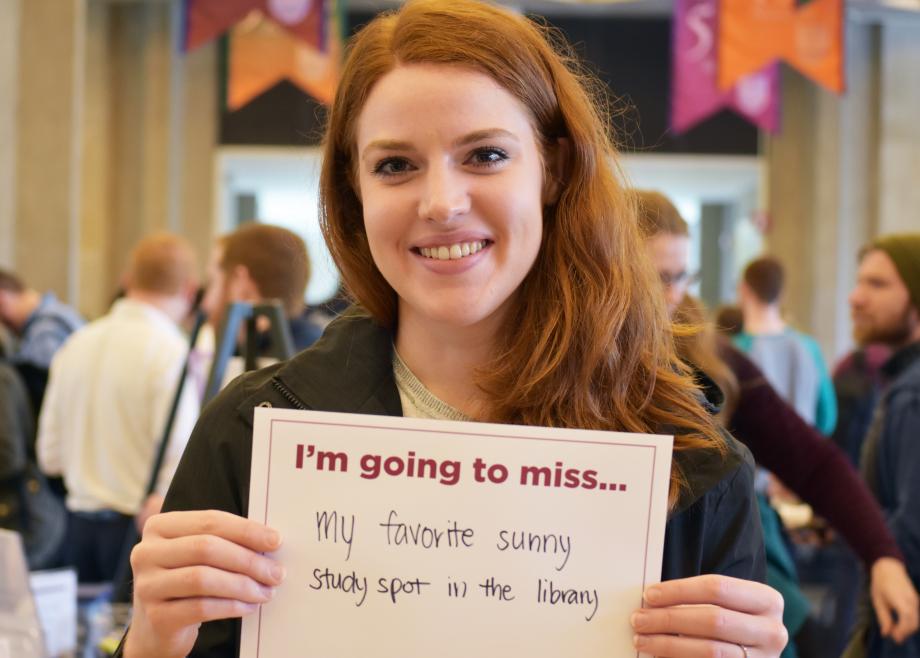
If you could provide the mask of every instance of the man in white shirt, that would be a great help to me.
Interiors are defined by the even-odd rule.
[[[52,361],[48,389],[40,417],[37,450],[40,467],[50,475],[62,474],[67,488],[69,562],[77,567],[80,582],[104,582],[113,578],[128,527],[143,505],[145,490],[188,349],[187,341],[179,327],[191,308],[197,282],[195,257],[188,243],[175,235],[161,234],[144,239],[134,248],[125,282],[126,293],[106,315],[74,333]],[[191,386],[184,387],[163,465],[158,476],[157,491],[164,494],[198,415],[198,399]]]

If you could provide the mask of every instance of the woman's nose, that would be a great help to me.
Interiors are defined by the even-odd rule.
[[[469,212],[470,208],[470,198],[468,183],[462,173],[451,170],[449,166],[438,166],[429,168],[426,174],[423,197],[420,201],[419,208],[419,214],[421,219],[442,223],[451,221]]]

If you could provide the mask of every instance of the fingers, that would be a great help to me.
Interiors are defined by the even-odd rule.
[[[782,625],[772,618],[755,616],[715,606],[692,606],[639,610],[631,618],[632,627],[642,635],[660,635],[665,634],[712,640],[733,644],[742,644],[755,647],[771,647],[785,641],[785,629],[779,630]]]
[[[639,635],[634,638],[634,646],[640,651],[654,656],[658,658],[759,658],[778,654],[768,654],[749,648],[746,655],[740,645],[721,642],[715,642],[694,638],[663,635],[655,635],[645,636]]]
[[[872,565],[870,587],[871,600],[882,635],[901,643],[916,631],[920,622],[920,604],[917,593],[902,562],[892,558],[880,558]]]
[[[880,633],[883,637],[887,637],[891,634],[892,628],[892,617],[885,599],[879,594],[873,591],[871,597],[873,606],[879,626]]]
[[[744,652],[739,645],[748,646],[748,658],[776,658],[787,644],[788,634],[782,623],[783,600],[780,594],[770,587],[754,582],[716,575],[707,575],[658,583],[645,591],[646,607],[635,614],[632,619],[636,632],[635,645],[643,652],[663,658],[686,658],[719,656],[725,658],[744,658]]]
[[[265,585],[274,586],[280,584],[284,577],[284,568],[272,559],[221,537],[210,535],[197,535],[177,538],[170,540],[168,550],[161,550],[163,541],[151,538],[139,544],[132,554],[132,563],[155,563],[158,567],[166,569],[175,569],[197,565],[206,565],[228,571],[246,575]]]
[[[883,602],[876,604],[876,615],[879,619],[879,626],[883,636],[890,636],[896,642],[900,644],[910,636],[917,632],[918,620],[917,599],[911,596],[906,596],[896,600],[892,601],[890,607]],[[887,625],[883,624],[881,612],[887,617],[888,621]],[[893,618],[897,615],[897,621]]]
[[[760,583],[720,575],[705,575],[662,582],[647,588],[645,592],[646,607],[657,608],[677,605],[700,604],[710,604],[752,615],[768,615],[774,617],[781,617],[783,608],[783,597],[775,590]]]
[[[280,547],[281,539],[278,532],[259,523],[230,513],[214,510],[207,511],[173,512],[156,515],[145,526],[144,539],[149,535],[171,539],[193,535],[214,535],[258,552],[270,552]]]
[[[276,531],[254,521],[221,511],[164,512],[150,517],[144,526],[143,539],[131,552],[131,564],[134,571],[134,620],[128,637],[134,656],[169,658],[187,655],[193,646],[201,623],[218,619],[239,617],[250,613],[272,598],[274,587],[280,584],[284,576],[283,568],[271,558],[261,554],[278,549],[282,540]]]
[[[205,566],[198,566],[167,570],[159,574],[157,578],[137,581],[136,588],[139,596],[146,601],[204,597],[233,599],[246,603],[258,604],[267,602],[272,598],[274,591],[272,587],[262,585],[247,576]]]
[[[189,625],[222,619],[237,618],[250,614],[258,609],[258,605],[230,599],[212,598],[200,598],[182,599],[164,602],[148,613],[149,621],[155,628],[166,629],[182,628]]]

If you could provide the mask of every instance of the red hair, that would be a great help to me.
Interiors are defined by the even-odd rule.
[[[351,295],[384,326],[395,327],[398,297],[373,262],[364,228],[362,203],[356,185],[355,124],[374,84],[397,66],[421,63],[460,66],[489,75],[529,110],[537,140],[548,162],[562,139],[560,195],[544,214],[544,236],[536,262],[522,283],[489,364],[476,378],[489,401],[488,420],[505,423],[643,432],[676,430],[675,450],[725,447],[713,420],[701,406],[695,385],[676,355],[658,279],[646,256],[637,226],[633,200],[622,185],[602,95],[591,92],[601,87],[582,73],[567,48],[547,29],[509,11],[471,0],[409,0],[400,10],[377,17],[353,39],[329,118],[320,188],[322,225],[329,248]],[[671,502],[675,502],[686,481],[676,464],[672,471]]]

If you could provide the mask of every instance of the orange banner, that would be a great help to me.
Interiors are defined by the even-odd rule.
[[[286,78],[324,104],[329,104],[333,98],[338,77],[341,48],[336,13],[331,11],[326,53],[307,44],[258,11],[254,11],[230,32],[229,71],[227,89],[227,106],[230,111],[238,109]]]
[[[742,77],[760,70],[777,59],[782,59],[801,72],[834,92],[840,93],[844,90],[843,49],[843,0],[813,0],[801,6],[797,6],[796,0],[720,0],[719,29],[719,86],[724,89],[732,88]]]

